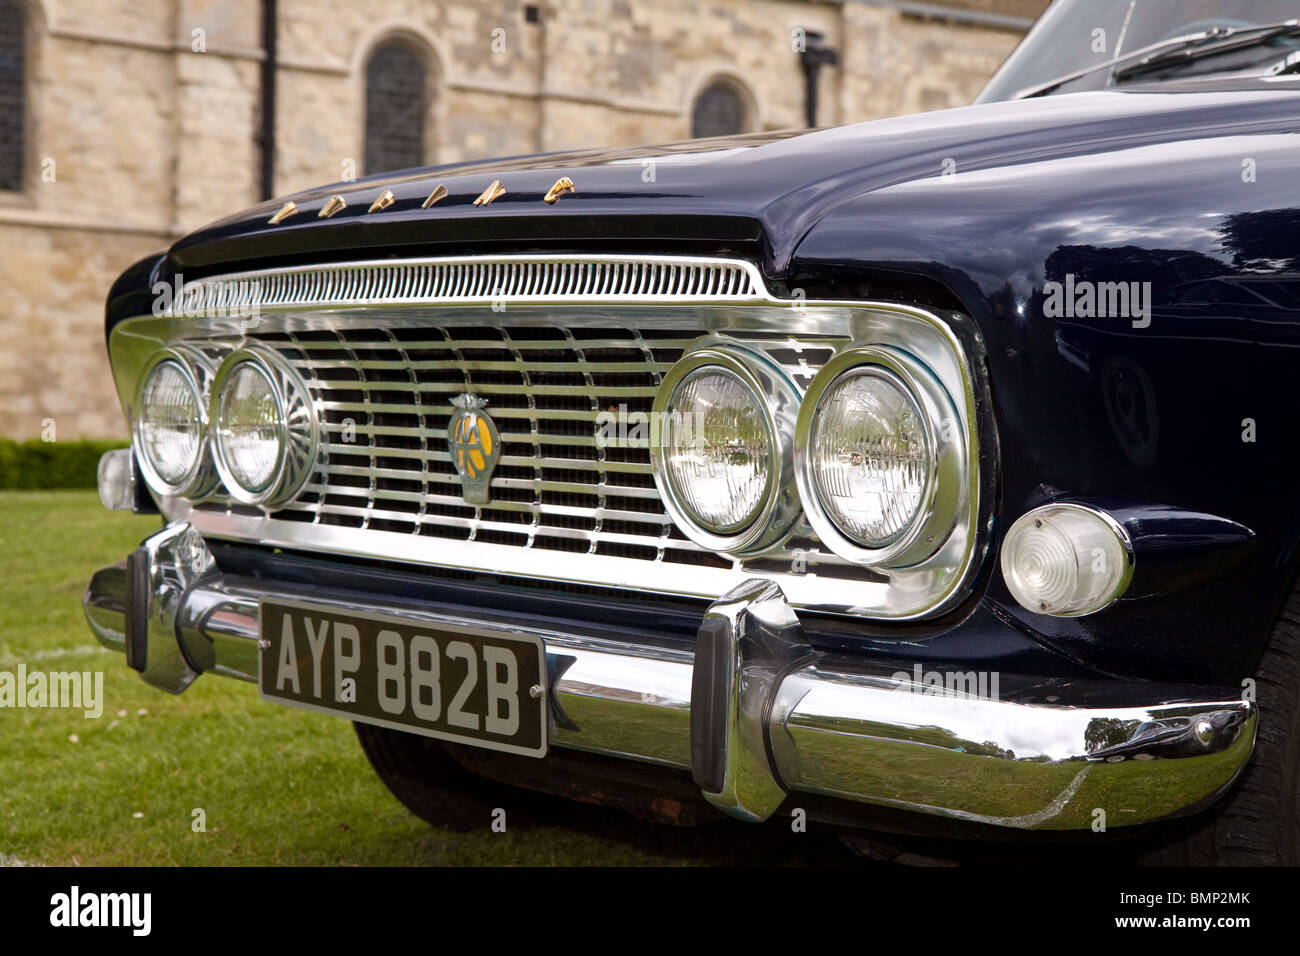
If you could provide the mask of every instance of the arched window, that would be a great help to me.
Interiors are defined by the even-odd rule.
[[[742,92],[731,82],[716,80],[707,85],[697,96],[692,110],[692,138],[731,135],[748,131],[749,125],[748,109]]]
[[[367,174],[423,165],[425,153],[428,78],[425,60],[411,45],[400,40],[390,40],[379,45],[371,55],[366,70],[365,169]]]
[[[26,26],[23,8],[19,0],[0,0],[0,190],[21,190],[23,183],[23,161],[24,147]]]

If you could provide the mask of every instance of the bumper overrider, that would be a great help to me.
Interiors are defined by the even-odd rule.
[[[833,666],[805,641],[800,621],[777,584],[756,577],[715,600],[700,622],[695,648],[627,642],[612,635],[538,628],[546,648],[551,745],[689,770],[711,804],[743,820],[768,819],[791,793],[802,792],[1010,828],[1057,830],[1094,828],[1102,810],[1108,827],[1143,823],[1201,808],[1227,789],[1252,753],[1257,719],[1254,703],[1238,699],[1181,700],[1155,706],[1087,708],[1020,703],[972,695],[931,693],[911,680],[854,672],[837,660]],[[256,682],[259,664],[259,602],[305,596],[293,586],[220,573],[198,533],[178,521],[146,540],[126,561],[96,572],[83,599],[87,620],[102,645],[122,653],[148,684],[179,694],[207,672]],[[442,631],[520,628],[468,609],[461,615],[403,606],[402,613]],[[313,590],[311,602],[351,614],[392,612],[391,602]],[[1124,741],[1099,729],[1128,727]]]

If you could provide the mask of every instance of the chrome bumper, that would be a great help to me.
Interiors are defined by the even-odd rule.
[[[551,703],[550,742],[559,746],[691,770],[708,800],[740,819],[765,820],[794,792],[805,792],[1012,828],[1060,830],[1145,823],[1202,806],[1229,786],[1252,752],[1257,718],[1253,703],[1231,698],[1091,710],[942,694],[908,680],[834,670],[804,642],[798,619],[775,584],[756,578],[716,601],[702,622],[695,649],[631,643],[593,634],[538,629],[547,649]],[[258,608],[260,599],[303,594],[217,573],[198,534],[181,522],[151,537],[127,562],[97,571],[84,597],[85,614],[100,643],[119,651],[153,686],[180,694],[204,671],[256,682],[258,671]],[[518,626],[474,617],[401,609],[441,630]],[[354,612],[394,609],[311,593],[312,601]]]

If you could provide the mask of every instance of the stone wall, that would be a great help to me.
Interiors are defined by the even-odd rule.
[[[754,129],[804,126],[803,79],[793,42],[799,30],[822,32],[841,60],[822,72],[819,125],[833,125],[968,103],[1022,35],[1014,28],[965,25],[904,12],[891,4],[782,0],[544,0],[535,23],[518,0],[280,0],[275,189],[280,194],[363,173],[364,63],[377,42],[400,33],[425,52],[431,76],[427,122],[429,163],[590,146],[687,139],[693,98],[710,79],[725,76],[745,90]],[[53,418],[58,438],[122,436],[125,432],[104,353],[101,314],[107,289],[121,269],[193,228],[260,200],[262,44],[260,0],[26,0],[30,24],[26,188],[0,194],[0,436],[33,437]],[[1034,16],[1044,0],[953,0],[971,9]]]

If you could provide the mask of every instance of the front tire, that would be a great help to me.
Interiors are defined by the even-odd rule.
[[[420,735],[354,722],[354,728],[363,751],[382,782],[405,807],[418,817],[431,825],[463,832],[487,828],[491,825],[494,810],[518,802],[521,790],[472,774],[455,761],[437,741]]]
[[[1300,691],[1300,585],[1289,592],[1271,632],[1256,674],[1256,695],[1259,711],[1255,751],[1227,797],[1207,813],[1162,827],[1158,845],[1148,847],[1139,859],[1145,864],[1173,866],[1271,866],[1300,864]]]

